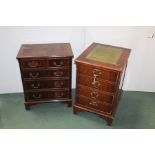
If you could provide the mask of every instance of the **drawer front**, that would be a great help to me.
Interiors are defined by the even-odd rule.
[[[115,98],[111,95],[106,94],[102,93],[101,92],[89,87],[84,86],[80,85],[78,85],[77,88],[77,94],[85,96],[92,99],[97,100],[104,102],[106,102],[108,104],[112,104],[113,102],[113,98]]]
[[[31,100],[29,101],[34,100],[44,100],[49,99],[49,94],[50,93],[46,92],[40,91],[42,92],[29,92],[25,93],[26,97],[26,100],[28,101]]]
[[[81,105],[86,106],[86,107],[94,109],[108,114],[111,114],[112,110],[112,107],[110,106],[105,105],[101,102],[92,100],[92,99],[84,97],[85,96],[77,95],[77,103]]]
[[[38,89],[43,89],[52,88],[50,89],[55,88],[68,88],[69,86],[69,81],[68,79],[64,79],[60,80],[62,79],[59,79],[55,80],[34,80],[24,81],[25,87],[25,89],[29,90],[33,89],[31,90]]]
[[[25,70],[23,72],[23,76],[24,78],[33,79],[48,77],[69,77],[70,73],[69,75],[70,72],[69,69],[54,69],[50,70],[27,70],[29,71]]]
[[[53,70],[49,70],[48,73],[48,77],[69,77],[69,72],[70,74],[69,69],[51,69]]]
[[[58,79],[60,80],[52,80],[48,82],[49,84],[49,88],[69,88],[69,85],[70,83],[68,79],[62,79],[64,80]]]
[[[69,94],[69,90],[57,90],[55,91],[47,91],[33,92],[28,92],[24,93],[26,94],[26,99],[27,101],[31,100],[29,101],[34,100],[47,100],[51,99],[52,100],[56,100],[65,99],[70,97]]]
[[[94,66],[86,65],[81,64],[79,65],[78,63],[77,67],[78,71],[78,74],[81,74],[92,77],[93,76],[95,76],[100,79],[107,81],[116,82],[119,74],[118,72],[111,71],[103,69],[98,68]]]
[[[69,90],[55,90],[57,91],[52,91],[49,93],[49,97],[52,99],[63,99],[71,97],[69,95]]]
[[[33,89],[33,90],[36,89],[44,89],[48,88],[48,82],[44,81],[34,80],[36,81],[31,80],[33,81],[24,81],[25,87],[25,89],[29,90],[30,88],[30,90]]]
[[[93,88],[103,91],[110,93],[114,93],[116,90],[116,85],[114,84],[109,83],[99,80],[101,81],[96,80],[96,82],[93,77],[90,77],[79,75],[77,78],[79,84]]]
[[[49,59],[48,63],[49,65],[49,67],[65,67],[69,66],[70,63],[68,62],[70,62],[69,59],[66,59],[59,58],[55,59]]]
[[[23,77],[26,78],[30,78],[34,79],[46,77],[48,76],[47,72],[48,73],[46,70],[38,71],[30,70],[32,71],[24,71],[23,73]]]
[[[42,68],[47,67],[47,60],[43,60],[33,59],[30,60],[26,59],[21,61],[23,69],[24,68]]]

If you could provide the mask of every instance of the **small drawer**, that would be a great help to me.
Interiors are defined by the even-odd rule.
[[[24,71],[23,73],[23,77],[26,78],[30,78],[35,79],[45,77],[47,77],[47,71],[43,70],[44,71],[36,71],[32,70],[30,71]]]
[[[69,98],[69,90],[58,90],[54,91],[51,91],[49,94],[50,98],[55,99],[60,99]]]
[[[29,90],[30,89],[44,89],[48,88],[48,82],[44,81],[42,81],[36,80],[38,81],[34,80],[36,81],[24,81],[25,87],[25,88]]]
[[[32,89],[32,90],[35,89],[44,89],[51,88],[49,89],[56,88],[68,88],[69,86],[69,80],[67,79],[56,79],[52,80],[34,80],[24,81],[25,87],[25,89],[29,89],[27,90]]]
[[[23,60],[21,61],[23,69],[24,68],[43,68],[47,66],[47,61],[45,60],[31,59],[32,60],[28,59]]]
[[[48,73],[48,77],[69,77],[69,69],[51,69],[53,70],[49,70]]]
[[[27,92],[26,94],[25,92],[27,102],[29,100],[44,100],[49,99],[49,95],[48,92]]]
[[[50,88],[68,88],[69,86],[69,80],[67,79],[62,79],[64,80],[59,79],[58,80],[54,80],[48,81],[49,87]]]
[[[96,89],[110,93],[114,93],[116,90],[116,85],[111,83],[106,82],[99,80],[101,81],[97,80],[95,81],[93,77],[89,77],[80,75],[80,76],[77,77],[77,80],[79,84],[90,87]]]
[[[95,76],[99,79],[101,79],[105,81],[116,82],[117,82],[117,80],[119,73],[117,72],[104,69],[89,65],[81,64],[77,64],[77,68],[78,74],[82,74],[88,76]]]
[[[77,103],[81,105],[85,106],[89,108],[91,108],[95,110],[103,112],[107,114],[111,114],[112,110],[112,107],[110,106],[105,105],[101,102],[88,98],[80,95],[77,95]]]
[[[98,91],[97,90],[86,86],[80,85],[78,85],[77,88],[77,94],[85,96],[92,99],[98,100],[104,102],[106,102],[108,104],[112,104],[113,102],[113,100],[114,96],[112,95],[101,93],[102,92]]]
[[[69,66],[69,61],[70,63],[69,59],[62,59],[58,58],[56,59],[50,59],[48,60],[49,64],[49,67],[65,67]]]

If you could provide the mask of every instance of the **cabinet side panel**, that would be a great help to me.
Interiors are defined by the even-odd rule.
[[[21,61],[23,60],[19,59],[18,60],[19,66],[21,77],[22,85],[24,94],[24,98],[26,101],[25,88],[24,81],[22,67],[22,62]]]
[[[125,76],[126,70],[126,66],[125,66],[121,75],[120,83],[119,88],[120,89],[122,89]]]

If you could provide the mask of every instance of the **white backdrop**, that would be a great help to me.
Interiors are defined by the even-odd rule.
[[[155,27],[0,27],[0,93],[22,92],[22,85],[21,80],[18,63],[16,59],[17,54],[21,44],[30,43],[39,43],[62,42],[70,42],[71,44],[74,55],[74,59],[83,52],[86,47],[93,42],[96,42],[132,48],[132,52],[130,57],[126,75],[125,82],[123,89],[127,90],[144,91],[150,91],[155,92],[155,63],[154,59],[155,55],[155,38],[152,39],[148,38],[148,35],[155,31]],[[75,88],[75,82],[76,76],[75,69],[75,65],[73,64],[72,86]]]

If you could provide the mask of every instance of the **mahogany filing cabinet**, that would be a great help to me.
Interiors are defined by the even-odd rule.
[[[21,47],[17,56],[19,63],[21,74],[21,75],[23,86],[25,101],[25,106],[26,110],[29,110],[31,106],[36,104],[50,102],[61,102],[67,104],[69,105],[67,106],[72,106],[71,90],[72,68],[72,61],[73,55],[71,47],[69,43],[51,43],[47,44],[23,44]]]
[[[73,108],[75,115],[79,112],[91,112],[96,114],[107,121],[108,125],[111,125],[114,118],[114,117],[119,100],[123,83],[123,80],[125,75],[125,71],[127,64],[128,58],[131,50],[126,48],[118,47],[96,43],[92,43],[75,61],[76,65],[76,102]]]

